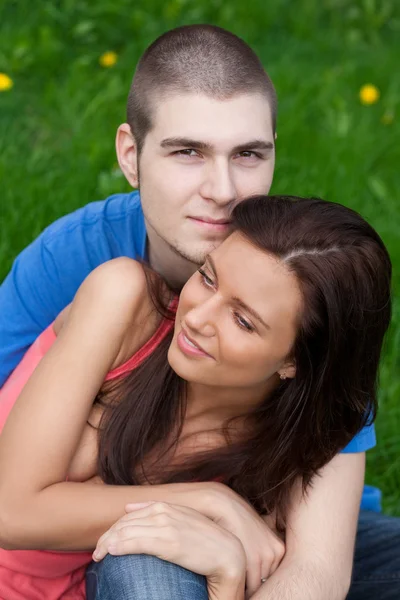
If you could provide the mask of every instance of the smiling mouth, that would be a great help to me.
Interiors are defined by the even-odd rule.
[[[195,344],[183,333],[183,335],[185,342],[191,346],[191,347],[196,348],[199,350],[202,350]]]
[[[177,343],[182,352],[187,355],[197,357],[205,357],[212,358],[212,356],[207,353],[203,348],[194,342],[188,335],[183,327],[182,327],[180,332],[177,338]]]

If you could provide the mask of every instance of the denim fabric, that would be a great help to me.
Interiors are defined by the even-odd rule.
[[[346,600],[400,600],[400,518],[383,515],[368,511],[362,511],[359,519],[352,584]]]
[[[173,564],[149,555],[129,555],[118,557],[108,555],[99,563],[91,563],[87,570],[86,580],[87,600],[208,600],[207,585],[206,578]]]
[[[205,578],[172,564],[150,556],[140,555],[131,555],[123,557],[115,557],[107,556],[101,563],[93,563],[89,566],[87,574],[87,600],[207,600],[208,596]],[[362,511],[360,515],[357,537],[352,585],[346,600],[400,600],[400,518],[390,517],[370,511]]]

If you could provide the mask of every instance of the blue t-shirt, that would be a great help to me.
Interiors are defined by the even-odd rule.
[[[146,249],[146,229],[138,191],[127,194],[116,194],[103,201],[93,202],[78,210],[61,218],[52,224],[16,258],[11,271],[0,288],[0,388],[22,358],[27,349],[40,334],[73,299],[79,287],[88,274],[103,262],[119,257],[144,258]],[[374,426],[370,425],[363,429],[344,450],[344,452],[363,452],[373,447],[376,443]]]
[[[88,274],[101,264],[111,259],[123,256],[134,258],[143,258],[145,253],[146,235],[145,225],[138,192],[127,194],[117,194],[104,201],[93,202],[78,210],[61,218],[46,228],[38,238],[19,254],[0,288],[0,388],[22,358],[27,349],[41,333],[73,299],[79,287]]]

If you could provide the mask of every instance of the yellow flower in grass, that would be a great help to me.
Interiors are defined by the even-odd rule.
[[[360,88],[359,97],[362,104],[367,105],[371,105],[376,103],[379,99],[380,93],[377,87],[372,84],[366,84]]]
[[[14,85],[13,81],[9,76],[4,73],[0,73],[0,92],[2,91],[6,91],[10,90],[13,86]]]
[[[118,59],[117,53],[112,51],[109,51],[104,53],[100,56],[99,61],[100,65],[107,68],[111,67],[115,65]]]

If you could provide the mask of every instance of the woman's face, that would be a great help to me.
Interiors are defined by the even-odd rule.
[[[174,335],[169,351],[168,358],[171,367],[185,380],[206,385],[258,390],[269,389],[272,376],[277,380],[277,373],[293,377],[295,368],[289,358],[294,342],[302,306],[302,298],[296,277],[276,258],[255,247],[236,231],[223,243],[209,255],[204,266],[189,279],[181,293],[176,319]]]

